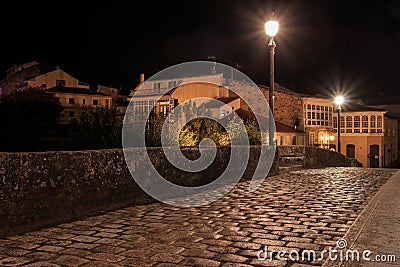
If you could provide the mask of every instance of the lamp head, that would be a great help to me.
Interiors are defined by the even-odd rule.
[[[277,32],[278,32],[279,24],[278,22],[274,20],[270,20],[265,23],[265,27],[266,33],[268,36],[272,37],[276,36]]]
[[[343,104],[344,100],[344,97],[342,96],[336,96],[335,101],[336,104],[339,105]]]

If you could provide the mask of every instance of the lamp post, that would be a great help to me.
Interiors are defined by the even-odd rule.
[[[338,118],[337,123],[338,121],[338,152],[341,153],[341,140],[340,136],[341,130],[341,105],[342,105],[344,101],[344,97],[342,96],[337,96],[335,99],[335,103],[337,104]]]
[[[270,75],[269,98],[269,104],[271,111],[272,116],[274,113],[274,57],[276,44],[274,40],[274,38],[278,32],[279,24],[278,22],[272,19],[272,20],[266,22],[265,25],[266,34],[270,37],[268,45],[268,49],[270,62]],[[275,145],[274,140],[274,131],[273,122],[272,118],[270,118],[269,123],[269,145],[271,146]]]

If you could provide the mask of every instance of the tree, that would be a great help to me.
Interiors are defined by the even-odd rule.
[[[77,119],[72,120],[71,125],[71,135],[74,147],[78,149],[93,149],[116,148],[122,147],[122,126],[123,122],[121,118],[117,116],[116,110],[102,107],[83,106],[81,109]]]
[[[0,149],[4,151],[40,151],[45,150],[49,147],[46,138],[55,136],[58,123],[63,108],[54,96],[40,89],[34,88],[29,89],[4,96],[0,100],[0,124],[2,129],[0,132],[1,143],[0,144]]]

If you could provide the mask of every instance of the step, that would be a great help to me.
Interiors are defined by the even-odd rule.
[[[301,165],[293,165],[291,166],[279,166],[279,173],[285,173],[293,171],[302,170],[303,168],[303,166]]]
[[[298,157],[294,156],[282,157],[280,155],[279,160],[279,166],[287,166],[298,165],[302,165],[304,160],[304,156]]]

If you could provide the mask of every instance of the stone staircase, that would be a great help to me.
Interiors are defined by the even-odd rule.
[[[297,146],[293,145],[291,146],[277,146],[277,151],[278,155],[277,160],[278,161],[279,173],[288,172],[301,169],[310,168],[337,167],[362,167],[362,164],[355,159],[346,156],[337,152],[315,147],[309,146]]]
[[[278,148],[279,162],[279,173],[290,172],[290,171],[299,170],[303,169],[304,164],[303,164],[305,157],[305,151],[304,147],[298,146],[291,146],[279,147],[278,145],[277,150]]]

